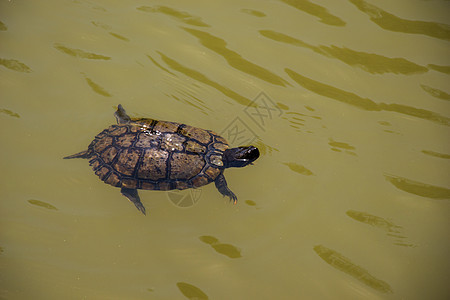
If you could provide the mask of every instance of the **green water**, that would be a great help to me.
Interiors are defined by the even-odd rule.
[[[2,148],[0,159],[0,299],[448,299],[450,295],[450,204],[450,54],[449,1],[321,0],[243,1],[34,1],[0,0],[0,137]],[[240,198],[236,206],[221,196],[213,185],[181,192],[139,191],[148,216],[143,216],[117,189],[98,180],[85,160],[62,160],[65,156],[84,150],[96,134],[116,121],[112,115],[120,102],[132,117],[147,117],[189,124],[221,133],[233,147],[250,143],[259,147],[262,155],[252,166],[225,171],[229,187]]]

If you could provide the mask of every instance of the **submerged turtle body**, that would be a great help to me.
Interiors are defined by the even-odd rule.
[[[259,157],[259,150],[252,146],[229,149],[229,145],[225,139],[210,130],[206,130],[178,123],[148,119],[132,119],[128,116],[120,104],[115,114],[118,124],[109,127],[97,135],[85,151],[64,158],[83,158],[90,159],[89,163],[102,181],[116,187],[121,187],[121,192],[145,215],[145,209],[140,200],[136,189],[157,190],[166,190],[196,188],[214,182],[221,193],[236,202],[237,198],[227,185],[223,172],[226,167],[239,167],[247,165]]]

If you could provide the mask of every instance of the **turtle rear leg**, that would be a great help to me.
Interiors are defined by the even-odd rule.
[[[137,189],[133,189],[122,187],[121,189],[121,193],[125,196],[135,205],[137,209],[143,213],[145,215],[146,215],[146,211],[145,208],[141,202],[138,193]]]
[[[223,196],[228,196],[233,202],[235,205],[237,202],[237,196],[228,188],[226,180],[222,172],[216,179],[215,182],[216,187]]]
[[[90,154],[88,150],[86,150],[75,154],[64,157],[63,159],[69,159],[78,158],[82,158],[87,159],[91,157],[91,152]]]

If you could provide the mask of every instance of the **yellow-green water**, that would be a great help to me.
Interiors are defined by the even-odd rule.
[[[246,1],[32,1],[0,0],[0,183],[0,299],[279,299],[448,299],[450,295],[450,160],[450,51],[449,1],[321,0]],[[120,102],[134,116],[181,122],[222,133],[235,146],[250,141],[261,149],[262,155],[253,166],[225,171],[229,186],[240,199],[234,206],[211,185],[196,191],[175,192],[143,191],[139,193],[148,213],[145,217],[114,188],[99,181],[85,160],[62,160],[64,156],[84,150],[96,134],[114,122],[113,111]]]

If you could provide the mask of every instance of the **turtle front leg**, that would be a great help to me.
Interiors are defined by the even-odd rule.
[[[222,172],[216,179],[215,182],[216,187],[223,196],[228,196],[233,202],[235,205],[237,202],[237,198],[235,194],[228,188],[226,180]]]
[[[138,193],[137,189],[133,189],[122,187],[121,189],[121,193],[125,196],[135,205],[137,209],[143,213],[145,215],[146,215],[146,211],[145,208],[141,202]]]

